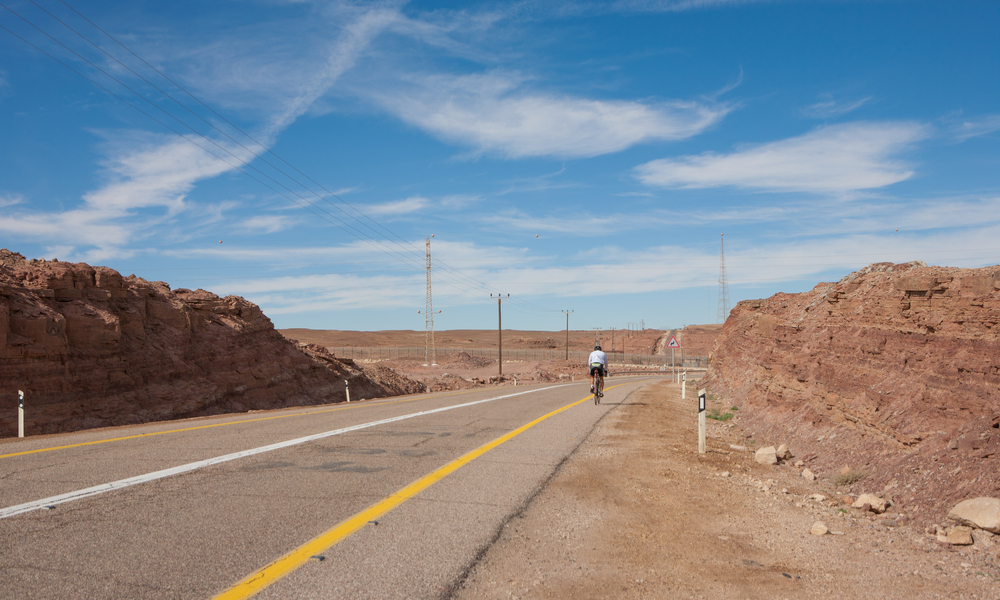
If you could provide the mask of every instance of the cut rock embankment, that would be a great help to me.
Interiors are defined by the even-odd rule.
[[[778,294],[767,299],[740,302],[732,311],[715,346],[706,384],[711,391],[741,408],[737,419],[745,434],[764,444],[788,442],[811,470],[826,479],[846,464],[868,475],[842,488],[851,493],[873,492],[890,499],[897,509],[922,522],[944,522],[948,510],[964,499],[1000,496],[1000,267],[973,269],[930,267],[917,262],[903,264],[876,263],[833,283],[823,283],[802,294]]]
[[[343,401],[348,380],[354,399],[423,392],[424,386],[384,368],[365,370],[330,355],[325,349],[285,340],[258,306],[238,296],[221,297],[203,290],[171,289],[168,284],[120,274],[106,267],[56,261],[28,260],[16,253],[0,249],[0,396],[14,402],[20,389],[26,393],[26,430],[29,435],[232,412]],[[0,413],[0,436],[17,435],[16,413],[12,410]]]

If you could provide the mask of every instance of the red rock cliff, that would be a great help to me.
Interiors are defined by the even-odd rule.
[[[929,267],[919,263],[896,264],[878,262],[833,283],[823,283],[803,294],[778,294],[768,299],[740,302],[732,312],[716,344],[707,382],[709,389],[742,408],[739,415],[748,432],[767,442],[786,442],[815,469],[830,474],[845,464],[870,473],[854,490],[890,493],[902,508],[924,513],[924,520],[943,518],[939,513],[965,497],[1000,496],[1000,267],[973,269]]]
[[[0,436],[16,435],[17,390],[26,391],[26,431],[32,434],[231,412],[340,401],[344,399],[344,381],[350,379],[353,398],[383,396],[420,391],[424,386],[390,372],[366,373],[349,362],[337,360],[318,347],[298,347],[279,334],[259,307],[238,296],[219,297],[203,290],[170,289],[168,284],[123,276],[110,268],[54,261],[26,260],[19,254],[0,249],[0,407]]]

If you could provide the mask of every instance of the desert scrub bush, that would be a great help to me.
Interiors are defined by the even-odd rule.
[[[734,413],[730,412],[721,413],[718,408],[712,408],[707,411],[706,417],[712,419],[723,422],[725,422],[733,418]]]
[[[861,471],[851,470],[846,473],[838,473],[832,477],[831,482],[837,486],[850,486],[868,476],[868,473]]]

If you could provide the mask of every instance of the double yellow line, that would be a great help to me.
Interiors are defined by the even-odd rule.
[[[242,600],[253,596],[306,563],[311,557],[324,551],[355,533],[370,521],[375,520],[478,457],[551,417],[593,398],[589,396],[548,413],[468,453],[413,482],[377,503],[356,514],[301,546],[246,577],[228,589],[215,596],[214,600]],[[610,388],[619,387],[625,383]]]

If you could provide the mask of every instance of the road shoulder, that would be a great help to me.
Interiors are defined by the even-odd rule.
[[[694,399],[681,400],[679,386],[663,382],[643,387],[609,413],[522,513],[509,521],[494,544],[481,557],[451,595],[456,598],[727,598],[822,597],[878,593],[887,598],[939,597],[995,598],[999,560],[997,552],[942,547],[925,533],[839,505],[827,483],[804,481],[795,468],[757,465],[749,452],[731,448],[739,442],[738,430],[710,420],[707,454],[698,456]],[[815,536],[809,532],[816,521],[823,521],[835,534]],[[815,493],[828,496],[826,500],[810,500]]]

